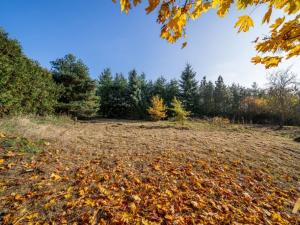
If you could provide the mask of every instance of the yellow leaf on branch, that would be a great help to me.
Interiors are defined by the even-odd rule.
[[[152,12],[160,3],[160,0],[148,0],[149,4],[147,8],[145,9],[147,13],[148,14]]]
[[[254,23],[251,17],[247,15],[244,15],[239,17],[237,22],[236,22],[234,27],[236,28],[239,27],[238,32],[242,32],[240,31],[246,32],[252,27],[254,26]]]

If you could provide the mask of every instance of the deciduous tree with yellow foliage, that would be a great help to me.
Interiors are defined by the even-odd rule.
[[[176,121],[180,121],[183,126],[184,122],[184,120],[185,122],[188,118],[190,114],[190,112],[186,111],[183,106],[181,101],[179,100],[175,97],[174,97],[171,104],[172,106],[171,110],[175,113],[175,119]]]
[[[269,33],[267,36],[259,37],[255,40],[255,47],[259,55],[254,56],[251,61],[255,64],[263,64],[266,68],[275,67],[284,59],[289,59],[300,55],[300,17],[299,13],[300,7],[300,0],[187,0],[183,1],[177,0],[148,0],[148,5],[145,9],[147,14],[151,13],[155,8],[158,11],[157,22],[162,25],[161,30],[161,37],[171,43],[175,42],[179,39],[185,37],[186,30],[186,26],[189,20],[194,20],[198,18],[204,13],[210,10],[216,10],[218,17],[224,17],[229,11],[229,9],[234,7],[238,10],[244,10],[251,7],[255,8],[261,6],[267,6],[268,8],[262,19],[262,23],[270,24]],[[235,25],[239,32],[246,32],[255,25],[250,15],[241,15],[238,19]],[[121,10],[128,13],[131,8],[141,3],[143,0],[120,0]],[[271,22],[271,17],[273,10],[281,10],[283,15]],[[187,42],[183,42],[182,47],[186,46]]]
[[[151,100],[151,105],[153,105],[149,107],[148,110],[147,110],[151,117],[154,121],[158,121],[167,117],[166,113],[167,109],[162,98],[161,98],[157,95],[155,96],[153,96]]]

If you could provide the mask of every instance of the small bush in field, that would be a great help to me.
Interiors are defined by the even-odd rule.
[[[228,118],[218,117],[214,117],[212,120],[212,122],[214,125],[223,126],[230,124],[230,120]]]
[[[189,115],[190,115],[190,112],[186,111],[182,105],[181,101],[179,101],[175,96],[174,99],[173,98],[171,105],[172,103],[172,107],[171,109],[175,114],[175,119],[176,121],[180,121],[182,124],[187,120]]]
[[[166,113],[167,109],[164,103],[163,99],[158,96],[153,96],[151,100],[151,105],[147,110],[151,117],[154,121],[158,121],[167,117]]]

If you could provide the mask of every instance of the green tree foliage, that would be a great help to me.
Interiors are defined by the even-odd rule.
[[[37,63],[29,59],[23,54],[21,46],[17,41],[10,38],[4,31],[0,29],[0,116],[7,114],[28,113],[43,115],[51,113],[55,110],[59,113],[66,113],[77,117],[94,115],[98,111],[102,116],[116,118],[125,118],[144,119],[148,115],[147,110],[150,106],[154,107],[152,96],[159,95],[168,108],[173,108],[167,112],[168,117],[174,115],[178,120],[183,121],[189,115],[203,117],[210,117],[215,116],[229,119],[239,122],[252,122],[256,123],[277,122],[281,125],[286,124],[300,124],[300,94],[294,74],[289,71],[280,71],[270,76],[268,89],[260,89],[255,82],[249,89],[234,84],[230,86],[225,85],[223,79],[220,75],[215,83],[203,77],[199,85],[196,79],[196,74],[188,63],[182,73],[179,81],[174,80],[167,81],[164,77],[160,77],[154,82],[146,80],[145,74],[139,75],[134,69],[130,72],[127,79],[121,74],[117,74],[113,77],[110,69],[105,69],[99,77],[96,90],[96,83],[90,78],[88,68],[83,62],[70,54],[52,62],[52,74]]]
[[[219,76],[216,82],[215,81],[214,99],[214,103],[215,107],[214,111],[216,115],[226,115],[227,111],[228,101],[228,94],[226,85],[224,83],[222,76]]]
[[[178,121],[182,123],[180,124],[184,124],[184,123],[188,118],[188,117],[190,114],[190,112],[186,111],[183,106],[182,102],[175,97],[174,96],[174,100],[173,98],[171,105],[172,105],[172,108],[169,109],[172,110],[174,112],[175,116],[175,121]]]
[[[59,89],[53,80],[50,72],[43,68],[36,62],[31,60],[25,56],[19,43],[15,40],[11,39],[5,31],[0,30],[0,115],[19,113],[27,113],[42,115],[52,113],[59,93]]]
[[[126,118],[128,115],[128,110],[130,107],[128,100],[128,83],[127,81],[122,74],[116,74],[116,75],[113,81],[109,96],[109,99],[110,107],[108,111],[109,113],[108,117],[122,118]]]
[[[137,118],[142,118],[145,113],[144,109],[142,107],[142,92],[141,77],[137,74],[136,70],[133,70],[129,72],[129,83],[128,88],[129,94],[130,114],[130,116]]]
[[[69,114],[78,117],[84,117],[94,115],[98,109],[99,101],[96,95],[96,88],[95,81],[91,80],[89,76],[89,71],[86,65],[82,61],[77,59],[73,54],[69,54],[64,57],[51,62],[52,68],[53,77],[56,83],[62,87],[62,94],[58,100],[57,112]]]
[[[232,84],[229,88],[228,92],[229,94],[229,98],[230,98],[228,102],[230,103],[229,108],[230,106],[229,112],[228,112],[232,118],[233,121],[240,116],[241,108],[241,103],[243,99],[245,96],[245,90],[244,88],[239,86],[240,85]]]
[[[193,70],[191,65],[187,64],[184,70],[181,75],[180,84],[180,94],[182,102],[186,109],[194,113],[195,112],[197,111],[198,104],[198,83],[196,80],[196,74]]]
[[[97,90],[97,96],[99,96],[101,104],[100,105],[100,111],[101,115],[106,116],[111,116],[112,101],[111,100],[111,91],[113,84],[113,80],[111,72],[111,70],[107,68],[101,73],[98,79]]]
[[[153,93],[151,94],[155,95],[159,95],[160,96],[164,99],[166,99],[166,79],[162,76],[158,78],[154,83],[153,88]]]
[[[211,81],[207,82],[206,83],[206,78],[204,77],[201,83],[200,88],[200,93],[201,99],[200,103],[201,105],[200,107],[202,114],[200,115],[211,116],[214,114],[214,89],[215,89],[214,85]]]
[[[165,96],[165,100],[167,104],[168,107],[171,107],[171,103],[174,98],[179,98],[180,94],[179,85],[177,80],[173,79],[171,80],[169,80],[171,81],[167,83],[166,88],[166,92],[165,90],[166,95]]]

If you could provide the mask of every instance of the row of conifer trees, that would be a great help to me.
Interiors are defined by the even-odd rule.
[[[268,93],[271,93],[266,89],[259,89],[255,83],[249,89],[235,84],[226,86],[221,75],[216,82],[207,81],[205,76],[199,83],[196,78],[196,74],[193,70],[191,65],[187,64],[182,73],[179,80],[174,79],[167,81],[163,76],[154,81],[147,80],[144,73],[138,74],[136,70],[129,71],[128,76],[118,73],[114,77],[109,69],[105,69],[96,80],[91,79],[88,68],[81,60],[70,54],[51,62],[51,70],[44,69],[36,62],[28,58],[22,51],[21,45],[15,40],[10,38],[7,33],[1,30],[0,35],[0,115],[20,114],[32,114],[43,115],[56,113],[80,117],[100,116],[110,118],[146,119],[151,117],[157,120],[154,110],[166,113],[159,118],[174,116],[174,110],[158,110],[157,106],[165,107],[165,109],[174,109],[176,104],[188,115],[196,117],[225,117],[235,120],[262,122],[270,121],[280,117],[283,112],[274,110],[267,106]],[[289,109],[289,113],[285,115],[285,120],[295,124],[299,121],[296,115],[299,107],[299,91],[295,90],[291,94],[295,106]]]

